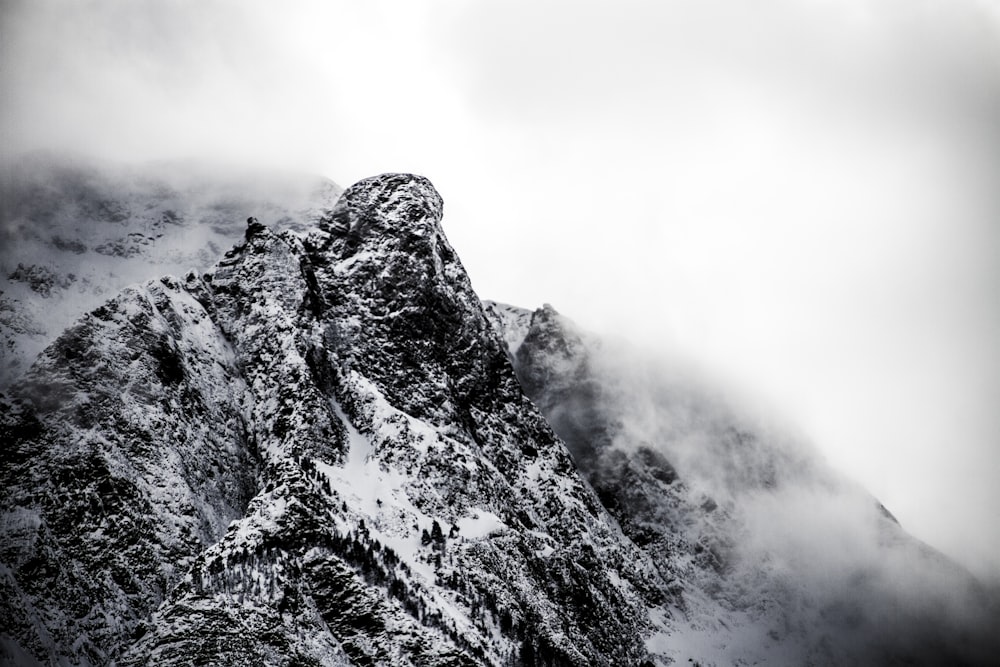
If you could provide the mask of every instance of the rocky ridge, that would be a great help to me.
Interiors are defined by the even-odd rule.
[[[424,178],[386,174],[350,187],[320,228],[302,236],[251,223],[244,242],[209,273],[146,283],[90,313],[49,347],[5,401],[4,560],[4,618],[13,642],[40,660],[133,664],[363,664],[637,664],[645,660],[646,605],[668,602],[671,593],[647,557],[625,538],[574,466],[567,451],[522,391],[460,263],[440,230],[441,199]],[[52,472],[79,469],[70,481]]]
[[[22,155],[14,169],[0,181],[0,389],[26,370],[36,356],[80,316],[118,294],[125,287],[162,274],[182,275],[190,269],[206,270],[243,234],[243,221],[251,214],[278,229],[306,230],[331,209],[342,189],[323,178],[279,172],[216,166],[200,162],[165,162],[126,166],[42,153]]]
[[[548,306],[533,312],[480,300],[440,226],[444,203],[426,178],[387,173],[353,185],[314,224],[285,230],[249,219],[240,242],[213,267],[135,285],[85,315],[55,340],[1,398],[0,655],[15,664],[426,665],[913,664],[986,664],[994,648],[989,631],[997,609],[965,573],[910,538],[871,497],[835,476],[806,448],[706,394],[585,334]],[[823,560],[830,543],[850,545],[857,557]]]

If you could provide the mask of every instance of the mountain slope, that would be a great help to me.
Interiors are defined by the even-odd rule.
[[[0,389],[24,372],[39,352],[79,317],[115,295],[127,285],[168,273],[177,275],[210,267],[243,234],[243,222],[250,214],[278,228],[303,230],[314,225],[333,205],[342,190],[327,179],[286,173],[215,166],[196,162],[155,163],[127,166],[39,153],[19,158],[18,167],[0,182]]]
[[[548,306],[534,312],[479,300],[440,226],[444,203],[426,178],[389,173],[354,184],[326,211],[312,210],[282,231],[251,218],[241,229],[241,242],[205,272],[190,271],[129,287],[68,327],[0,397],[0,663],[148,665],[514,665],[987,664],[996,651],[997,606],[966,573],[908,536],[873,498],[837,476],[796,439],[734,407],[711,389],[587,335]]]
[[[908,535],[875,499],[828,468],[808,446],[743,409],[679,367],[667,366],[584,333],[548,305],[533,312],[488,302],[487,313],[504,337],[521,384],[569,448],[580,469],[626,534],[650,555],[664,576],[681,584],[685,619],[648,643],[676,656],[686,654],[705,664],[989,664],[1000,648],[992,630],[1000,623],[1000,605],[968,573]]]
[[[350,187],[320,228],[301,236],[252,223],[238,246],[210,273],[146,283],[90,313],[49,347],[5,402],[4,526],[2,545],[9,641],[40,659],[127,664],[502,664],[637,664],[645,657],[646,605],[666,602],[671,594],[646,556],[621,534],[540,414],[522,393],[505,354],[440,227],[441,199],[425,179],[387,174]],[[71,483],[44,471],[78,467],[88,465]],[[208,477],[232,493],[214,495]],[[129,526],[127,536],[108,528]]]

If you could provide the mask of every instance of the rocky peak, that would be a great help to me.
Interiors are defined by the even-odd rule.
[[[298,232],[248,219],[242,241],[208,272],[152,281],[126,290],[67,329],[0,401],[0,660],[14,654],[50,664],[185,665],[535,665],[800,664],[894,664],[882,654],[829,652],[826,644],[850,648],[862,609],[850,598],[789,594],[781,550],[738,552],[732,547],[751,534],[740,505],[701,492],[677,427],[699,426],[693,446],[716,469],[749,471],[747,479],[772,479],[770,467],[751,467],[768,438],[744,436],[724,413],[688,406],[698,397],[633,381],[639,376],[548,306],[535,312],[480,302],[441,228],[442,199],[425,178],[391,173],[353,185],[319,225]],[[760,515],[770,522],[777,485],[758,484],[742,500],[764,497]],[[871,617],[909,604],[904,596],[880,600]],[[927,654],[927,664],[964,664],[941,651]],[[847,639],[827,638],[839,617]],[[869,588],[867,564],[862,561],[856,581]],[[959,636],[958,626],[942,625],[941,637]],[[892,559],[880,581],[892,583]],[[898,627],[925,629],[903,618]],[[702,427],[707,415],[719,428]]]
[[[321,228],[335,235],[346,235],[351,242],[346,247],[353,248],[366,236],[385,235],[403,240],[439,235],[444,202],[429,180],[424,177],[412,174],[390,173],[364,179],[348,188],[328,216],[321,221]]]
[[[428,418],[437,423],[466,420],[469,407],[491,394],[486,386],[502,386],[505,397],[521,395],[501,342],[487,321],[463,266],[441,230],[442,198],[426,178],[407,174],[387,174],[363,180],[347,189],[328,218],[306,242],[308,272],[315,276],[319,299],[327,310],[324,316],[329,344],[350,367],[366,375],[395,404],[415,416]],[[436,388],[432,395],[411,390],[415,386]]]
[[[585,371],[588,355],[582,336],[578,333],[574,324],[562,316],[548,303],[532,314],[530,325],[514,356],[516,366],[519,370],[519,378],[529,396],[537,401],[543,388],[550,390],[554,389],[552,382],[564,383],[572,380]]]
[[[0,475],[1,524],[19,527],[0,537],[0,618],[15,619],[13,641],[32,654],[75,663],[162,664],[510,664],[638,664],[644,658],[645,600],[664,601],[671,595],[652,563],[627,540],[574,467],[567,450],[519,387],[502,338],[489,324],[467,275],[441,230],[441,198],[425,178],[394,174],[367,179],[351,188],[318,228],[296,234],[248,220],[244,239],[209,272],[140,285],[121,306],[96,310],[60,338],[23,383],[13,386],[11,407],[0,404],[0,432],[13,434],[12,452],[35,452],[39,462]],[[35,388],[58,384],[68,407],[101,398],[100,409],[84,424],[58,409],[40,410]],[[62,462],[84,459],[108,481],[91,490],[87,478],[65,493]],[[207,460],[217,478],[235,470],[232,497],[216,497],[199,473]],[[136,525],[126,537],[143,548],[124,551],[105,526]],[[94,554],[119,553],[108,576]],[[65,599],[84,599],[92,614],[66,607]],[[172,538],[181,513],[188,539]],[[145,465],[136,473],[137,448]],[[28,477],[29,466],[45,475]]]

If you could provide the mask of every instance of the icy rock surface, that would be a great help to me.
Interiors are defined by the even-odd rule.
[[[227,249],[242,238],[246,218],[252,215],[277,229],[307,229],[331,209],[342,189],[323,178],[281,172],[223,167],[196,162],[169,162],[127,166],[43,153],[25,155],[0,182],[0,390],[25,371],[37,355],[80,316],[118,294],[124,287],[169,273],[177,275],[213,266]]]
[[[245,240],[209,272],[153,281],[129,290],[83,317],[53,343],[4,399],[1,426],[4,439],[0,547],[4,644],[50,664],[473,665],[505,664],[638,665],[648,658],[645,639],[654,632],[647,608],[670,609],[673,592],[649,557],[624,535],[576,469],[567,450],[520,388],[507,356],[507,346],[493,328],[440,226],[442,200],[426,178],[388,173],[349,188],[319,226],[306,233],[279,232],[256,222],[246,228]]]
[[[387,173],[355,184],[327,208],[307,208],[286,219],[222,206],[221,237],[240,241],[218,263],[125,288],[90,308],[52,341],[0,399],[0,664],[85,665],[700,665],[987,664],[997,654],[995,601],[965,573],[909,536],[872,497],[836,476],[801,442],[742,413],[706,390],[580,331],[548,305],[534,312],[479,300],[441,228],[443,200],[424,177]],[[75,284],[54,262],[22,261],[9,274],[58,320]],[[71,192],[59,177],[52,219],[72,207],[95,207],[92,188]],[[64,235],[50,242],[59,252],[87,256],[94,240]],[[109,199],[95,208],[108,225],[139,226]],[[161,200],[130,192],[128,210],[157,210]],[[149,246],[148,255],[123,253],[116,261],[162,260],[164,246]],[[186,202],[183,187],[171,195],[175,212]]]

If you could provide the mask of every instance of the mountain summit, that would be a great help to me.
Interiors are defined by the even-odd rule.
[[[838,492],[840,482],[812,459],[686,387],[643,382],[604,347],[548,307],[534,312],[480,301],[441,227],[442,199],[425,177],[387,173],[358,182],[301,229],[278,230],[251,218],[240,242],[211,269],[129,287],[67,328],[0,400],[2,449],[0,564],[2,654],[11,664],[146,665],[587,665],[915,663],[977,663],[989,646],[980,623],[990,620],[969,576],[912,541],[865,493]],[[855,502],[843,515],[810,517],[836,535],[850,535],[839,525],[870,521],[876,547],[826,579],[853,582],[844,596],[818,586],[801,544],[755,523],[768,513],[782,518],[781,501],[810,494]],[[902,599],[886,572],[901,564],[941,584]],[[886,635],[909,626],[923,632]]]
[[[656,603],[669,595],[648,559],[622,535],[537,409],[522,393],[505,351],[440,228],[441,199],[424,178],[388,174],[353,185],[318,227],[304,236],[257,227],[208,274],[162,279],[128,291],[84,317],[46,350],[5,403],[4,617],[15,645],[40,660],[124,664],[494,664],[535,658],[572,664],[637,663],[644,657],[645,598]]]

